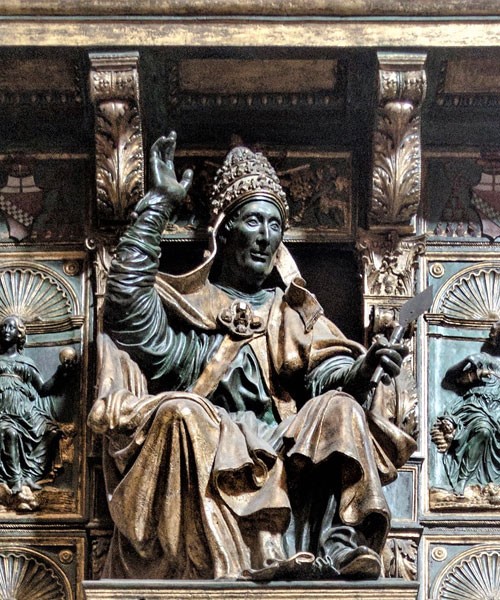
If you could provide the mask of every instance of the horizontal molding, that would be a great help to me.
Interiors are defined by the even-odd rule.
[[[100,47],[104,48],[113,47],[209,47],[318,48],[374,47],[383,48],[426,47],[500,47],[500,3],[498,14],[490,18],[480,18],[453,20],[449,18],[415,19],[404,18],[389,20],[361,18],[357,19],[337,18],[266,18],[260,17],[236,18],[210,17],[202,18],[121,17],[99,18],[10,17],[3,20],[0,14],[0,46],[23,47],[31,46]]]
[[[415,0],[411,2],[394,2],[394,0],[292,0],[288,2],[277,0],[154,0],[139,2],[134,0],[36,0],[3,0],[0,10],[0,15],[81,16],[130,15],[235,15],[284,16],[423,16],[461,16],[500,15],[500,7],[497,0],[449,0],[445,3],[440,3],[433,0]]]
[[[115,580],[83,581],[83,588],[85,600],[106,600],[116,598],[135,600],[146,597],[150,600],[268,600],[381,600],[415,600],[418,592],[418,583],[394,579],[381,579],[375,582],[317,581],[270,582],[265,585],[253,582],[195,581],[157,581]]]

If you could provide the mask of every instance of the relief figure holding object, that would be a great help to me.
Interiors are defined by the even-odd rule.
[[[12,315],[4,318],[0,325],[0,483],[4,484],[2,504],[21,510],[32,510],[38,506],[31,492],[41,490],[42,486],[38,482],[48,475],[55,454],[57,441],[61,436],[61,432],[45,398],[51,391],[55,384],[60,382],[64,373],[72,370],[76,360],[74,350],[70,348],[64,349],[65,364],[60,366],[54,377],[44,383],[37,365],[23,353],[26,340],[26,326],[21,318]]]
[[[447,478],[452,490],[459,496],[484,496],[497,505],[500,501],[500,321],[491,327],[490,338],[483,351],[469,355],[462,361],[448,370],[445,376],[443,384],[457,393],[456,397],[436,420],[431,429],[431,438],[439,452],[443,454],[443,462]]]
[[[174,132],[152,145],[151,160],[154,187],[135,207],[134,221],[120,239],[109,273],[105,312],[105,334],[101,336],[98,397],[89,416],[89,426],[104,434],[104,466],[109,506],[115,529],[103,577],[200,579],[227,578],[277,579],[294,578],[377,578],[381,572],[380,552],[387,536],[390,514],[382,489],[415,449],[415,441],[371,406],[371,376],[380,364],[386,380],[397,376],[408,349],[380,338],[368,350],[348,339],[325,316],[315,297],[308,290],[282,240],[288,221],[288,203],[275,172],[265,157],[241,146],[231,150],[216,177],[211,202],[211,246],[202,265],[187,274],[174,276],[159,272],[161,234],[174,209],[182,202],[193,176],[187,171],[178,183],[173,164],[176,137]]]

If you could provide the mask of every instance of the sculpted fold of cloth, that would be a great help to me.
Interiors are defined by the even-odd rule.
[[[379,555],[386,538],[390,516],[381,485],[390,482],[415,448],[414,441],[381,415],[362,406],[370,394],[370,377],[380,363],[389,377],[397,376],[407,349],[378,340],[369,350],[347,339],[324,314],[315,297],[308,290],[282,240],[288,221],[288,205],[274,170],[263,156],[241,147],[231,150],[216,178],[211,203],[213,222],[210,251],[200,267],[180,277],[158,272],[162,229],[188,189],[193,174],[187,171],[178,183],[173,168],[175,133],[154,143],[151,155],[154,188],[136,205],[135,220],[119,241],[108,279],[104,332],[99,341],[100,369],[98,397],[89,416],[89,426],[105,435],[104,467],[109,505],[115,528],[104,576],[134,578],[253,578],[378,577],[381,567]]]

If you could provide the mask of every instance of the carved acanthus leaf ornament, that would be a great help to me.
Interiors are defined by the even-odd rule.
[[[408,539],[389,538],[387,541],[382,553],[384,568],[384,573],[385,577],[394,578],[401,578],[406,580],[415,581],[417,577],[417,545],[414,540]]]
[[[138,53],[125,53],[123,54],[92,54],[91,60],[90,88],[95,110],[96,176],[98,217],[101,222],[118,222],[126,220],[130,210],[144,194],[143,168],[144,164],[142,132],[139,105]]]
[[[426,86],[426,78],[423,66],[425,55],[379,53],[379,76],[378,105],[373,142],[373,168],[372,199],[369,213],[370,225],[408,225],[415,214],[420,200],[421,184],[421,159],[420,106],[425,96]]]

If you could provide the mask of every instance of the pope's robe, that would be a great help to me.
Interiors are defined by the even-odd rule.
[[[390,514],[380,486],[395,479],[397,470],[415,448],[415,442],[386,419],[362,407],[369,386],[360,375],[362,347],[350,341],[324,315],[316,299],[304,287],[282,246],[278,260],[284,286],[269,288],[251,296],[210,283],[209,276],[216,250],[197,270],[178,278],[159,273],[160,238],[165,216],[155,205],[148,207],[122,237],[109,273],[105,318],[107,335],[101,339],[99,397],[88,420],[93,428],[106,431],[105,470],[109,508],[116,527],[104,575],[109,577],[204,578],[236,577],[300,550],[324,555],[337,530],[351,527],[365,544],[380,552],[387,534]],[[225,325],[223,314],[242,301],[251,307],[260,326],[243,338]]]

